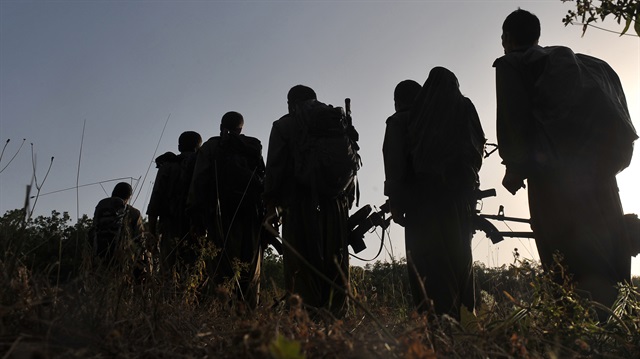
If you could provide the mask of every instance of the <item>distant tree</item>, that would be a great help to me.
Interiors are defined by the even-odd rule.
[[[640,2],[637,0],[601,0],[599,6],[594,4],[597,1],[589,0],[561,0],[562,2],[575,1],[576,5],[576,10],[569,10],[568,13],[562,21],[566,26],[574,23],[575,21],[583,25],[583,36],[589,26],[595,26],[598,20],[603,21],[609,16],[614,17],[618,24],[624,21],[624,28],[620,34],[621,36],[627,33],[633,23],[633,28],[637,35],[640,36]]]

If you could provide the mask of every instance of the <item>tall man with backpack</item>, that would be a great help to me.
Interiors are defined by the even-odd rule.
[[[497,132],[500,155],[506,168],[502,184],[514,195],[527,179],[531,225],[542,264],[548,270],[555,269],[558,263],[566,267],[566,271],[557,271],[556,281],[564,281],[562,273],[568,274],[572,282],[594,300],[608,306],[613,304],[617,296],[616,283],[630,281],[630,249],[625,234],[623,214],[615,176],[630,164],[633,148],[633,143],[638,137],[632,124],[620,80],[614,70],[604,61],[590,56],[574,53],[571,49],[561,46],[542,47],[538,45],[540,30],[539,18],[527,11],[519,9],[507,16],[502,27],[502,43],[505,55],[495,61],[497,96]]]
[[[357,134],[344,110],[318,102],[314,91],[309,87],[298,85],[291,88],[287,96],[289,113],[273,123],[270,135],[263,197],[267,206],[267,221],[279,217],[282,222],[283,255],[285,286],[289,294],[299,294],[304,304],[311,307],[328,309],[336,315],[342,315],[347,307],[345,291],[348,287],[349,275],[348,230],[347,224],[348,212],[356,194],[355,176],[360,164],[356,146]]]
[[[264,208],[261,196],[264,178],[264,165],[261,142],[256,138],[243,135],[244,118],[239,112],[227,112],[222,118],[220,126],[220,136],[212,137],[204,143],[198,152],[187,204],[187,211],[192,223],[192,232],[200,237],[206,234],[208,242],[213,244],[218,252],[214,254],[214,258],[206,261],[207,272],[211,286],[231,286],[233,294],[251,307],[255,307],[258,302],[260,270],[262,255],[260,232]]]
[[[195,262],[194,244],[189,235],[190,231],[190,221],[186,214],[186,205],[188,193],[196,160],[196,152],[203,142],[199,133],[192,131],[186,131],[179,136],[178,143],[179,154],[177,155],[172,152],[167,152],[155,159],[158,170],[147,210],[150,233],[159,239],[160,269],[165,277],[169,277],[178,264],[189,266]]]

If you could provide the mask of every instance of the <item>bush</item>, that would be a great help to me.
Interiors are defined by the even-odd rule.
[[[96,270],[84,264],[90,262],[86,242],[91,221],[84,216],[75,226],[69,226],[69,215],[57,213],[25,222],[22,211],[9,211],[0,220],[0,287],[0,350],[6,357],[35,356],[101,358],[105,356],[127,358],[139,357],[296,358],[357,358],[368,357],[391,358],[483,358],[492,357],[515,358],[623,358],[640,357],[640,294],[637,287],[622,285],[620,298],[612,309],[599,308],[611,314],[611,320],[600,322],[595,321],[594,311],[598,306],[577,295],[569,283],[557,284],[533,262],[517,260],[511,265],[493,269],[475,263],[480,302],[477,318],[464,318],[460,324],[446,317],[432,318],[412,312],[405,259],[351,268],[351,290],[358,305],[352,305],[347,315],[340,320],[323,311],[310,315],[303,308],[300,298],[294,295],[285,303],[278,301],[283,295],[282,257],[266,249],[262,270],[262,305],[253,310],[233,299],[222,289],[208,297],[199,292],[207,280],[204,270],[198,266],[181,281],[166,283],[153,275],[134,282],[119,269]]]

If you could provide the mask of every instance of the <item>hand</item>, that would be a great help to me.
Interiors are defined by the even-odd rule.
[[[511,194],[515,195],[517,191],[521,188],[526,188],[524,181],[524,177],[518,174],[511,172],[506,171],[504,178],[503,176],[502,184]]]
[[[280,236],[279,229],[281,224],[282,214],[282,208],[278,206],[270,205],[272,204],[267,204],[266,208],[266,212],[262,224],[264,229],[266,230],[268,234],[276,238]]]
[[[403,227],[405,226],[406,222],[406,212],[396,205],[395,206],[391,200],[390,203],[390,210],[393,221],[399,225]]]

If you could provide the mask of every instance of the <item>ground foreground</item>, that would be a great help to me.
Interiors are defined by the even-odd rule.
[[[254,311],[233,297],[228,287],[208,288],[205,273],[206,257],[198,266],[169,280],[152,273],[136,280],[127,264],[117,270],[97,269],[82,243],[86,242],[88,222],[81,221],[73,227],[66,226],[67,219],[58,213],[37,218],[26,225],[19,215],[9,213],[0,219],[0,353],[3,358],[420,358],[640,358],[640,294],[637,286],[621,286],[621,296],[613,308],[603,308],[576,294],[569,284],[560,285],[548,280],[535,263],[515,259],[513,265],[492,269],[476,264],[478,304],[475,317],[467,312],[460,324],[450,318],[416,314],[411,308],[404,260],[388,263],[377,262],[364,268],[351,267],[350,308],[344,317],[337,318],[325,311],[308,309],[297,295],[283,300],[281,258],[268,253],[263,265],[261,303]],[[598,308],[611,316],[608,321],[596,322],[594,312]]]

